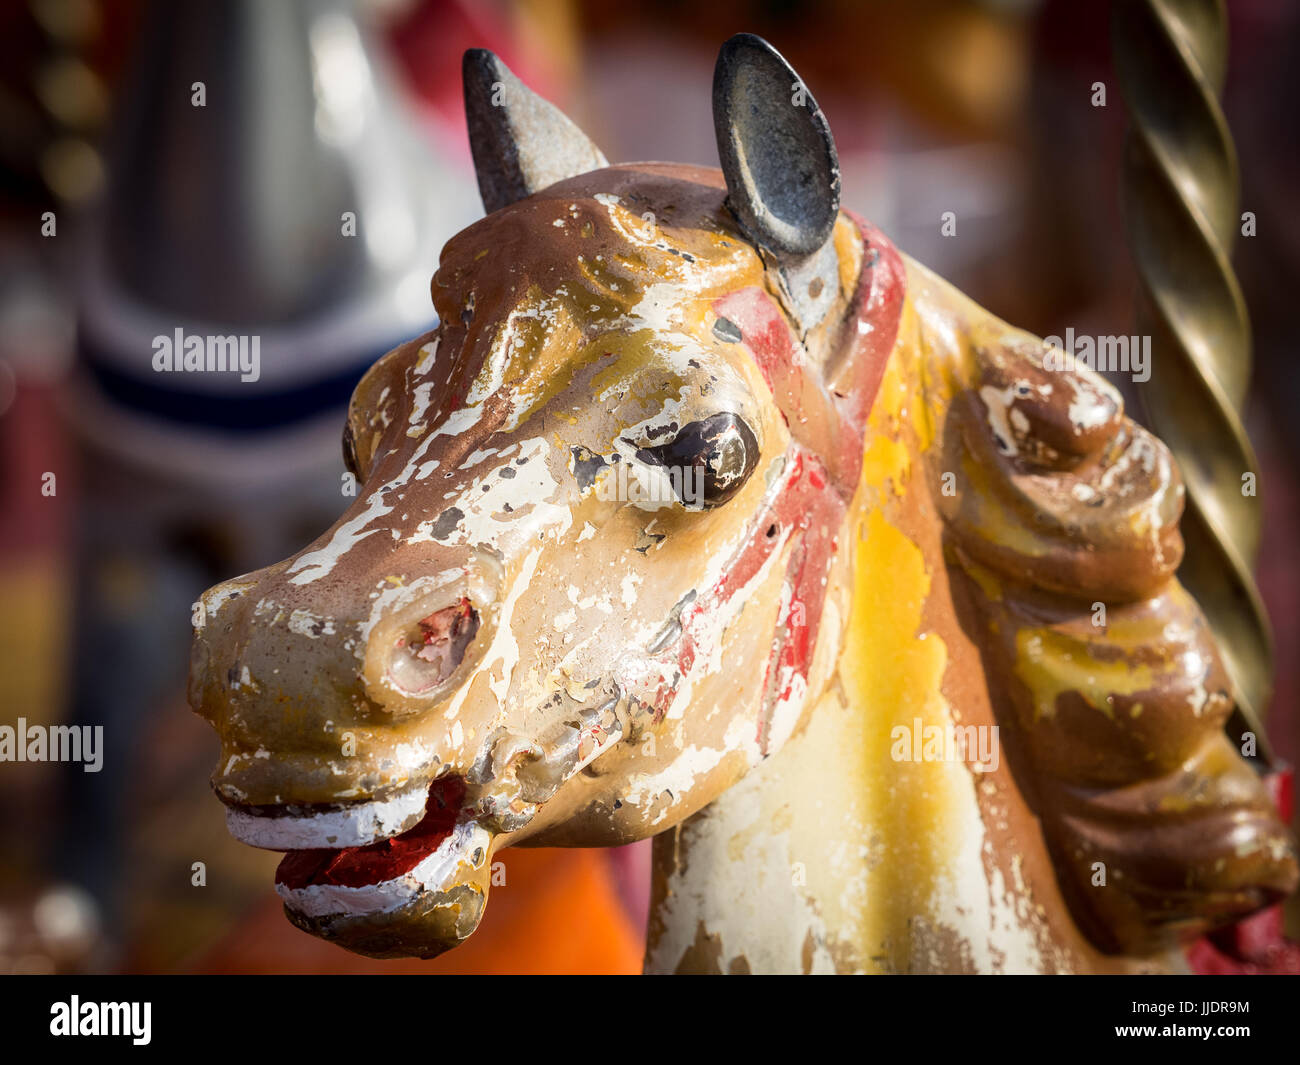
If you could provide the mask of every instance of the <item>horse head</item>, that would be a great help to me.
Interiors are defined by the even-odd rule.
[[[289,560],[208,590],[198,608],[192,702],[218,729],[224,749],[214,783],[236,837],[255,846],[290,850],[276,880],[293,920],[359,951],[436,953],[469,934],[483,912],[492,853],[510,843],[610,845],[646,838],[706,805],[797,729],[809,686],[826,683],[837,634],[820,639],[838,536],[857,483],[865,418],[896,332],[902,294],[899,257],[866,227],[840,215],[834,145],[814,99],[788,104],[793,75],[770,48],[739,38],[719,61],[716,94],[725,173],[674,165],[609,166],[577,129],[485,52],[466,55],[466,100],[487,215],[446,244],[432,290],[441,326],[381,358],[356,388],[345,429],[345,461],[361,485],[356,501],[331,530]]]
[[[1072,386],[1066,418],[1033,373],[988,349],[940,352],[957,335],[950,319],[909,306],[909,290],[942,285],[910,266],[872,226],[840,210],[836,149],[818,104],[783,59],[761,40],[743,34],[724,45],[715,74],[714,109],[722,171],[655,163],[612,166],[570,120],[521,85],[490,52],[467,53],[464,72],[471,141],[487,216],[447,242],[431,288],[440,326],[380,358],[355,389],[344,433],[345,461],[361,488],[333,528],[288,560],[211,588],[196,605],[190,703],[217,728],[223,748],[213,783],[237,839],[286,853],[275,880],[291,921],[360,953],[436,955],[472,933],[486,907],[493,854],[510,844],[612,846],[663,833],[705,808],[807,731],[811,709],[832,692],[845,701],[847,642],[861,637],[863,514],[893,506],[880,487],[902,469],[883,457],[912,448],[919,482],[928,462],[946,463],[968,482],[965,507],[926,495],[935,573],[954,560],[1005,616],[1020,600],[990,591],[1002,572],[1079,583],[1112,556],[1087,550],[1028,551],[1013,521],[991,526],[989,478],[1013,482],[1037,513],[1061,501],[1013,466],[1029,457],[1069,472],[1104,445],[1113,468],[1119,408],[1101,384]],[[1141,481],[1150,541],[1164,553],[1113,596],[1145,596],[1172,576],[1181,496],[1160,446],[1135,427],[1123,438],[1148,450],[1110,478],[1120,487]],[[1093,546],[1124,539],[1105,528],[1106,509],[1095,511]],[[1038,756],[1069,762],[1068,737]],[[984,672],[963,674],[987,702]],[[991,444],[972,461],[981,431]]]

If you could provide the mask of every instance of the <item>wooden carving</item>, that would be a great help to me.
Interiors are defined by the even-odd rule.
[[[1054,371],[1046,344],[991,317],[839,205],[834,143],[814,100],[766,43],[744,35],[724,46],[714,90],[723,171],[665,164],[608,165],[583,135],[484,52],[466,57],[467,100],[489,215],[448,242],[432,286],[441,326],[384,356],[355,389],[345,433],[346,458],[362,487],[339,523],[289,560],[209,589],[197,607],[190,699],[223,740],[214,785],[238,839],[286,853],[275,884],[295,924],[359,953],[433,956],[472,934],[487,904],[493,854],[509,845],[609,846],[655,836],[655,886],[646,967],[658,971],[1131,971],[1168,967],[1181,937],[1244,916],[1294,890],[1296,854],[1256,775],[1221,731],[1234,699],[1200,610],[1179,585],[1181,481],[1164,446],[1124,416],[1119,395],[1087,370]],[[498,107],[484,84],[506,86]]]

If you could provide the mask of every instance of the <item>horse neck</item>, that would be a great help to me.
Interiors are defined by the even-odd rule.
[[[995,724],[977,648],[963,632],[944,560],[942,528],[930,494],[935,473],[924,469],[935,403],[923,394],[923,376],[944,378],[911,298],[866,435],[862,482],[840,543],[848,544],[831,579],[845,620],[832,666],[792,740],[697,815],[656,838],[646,968],[655,972],[739,972],[1094,971],[1127,965],[1101,958],[1078,933],[1061,899],[1040,832],[1002,759],[977,773],[942,744],[956,724],[991,729]]]

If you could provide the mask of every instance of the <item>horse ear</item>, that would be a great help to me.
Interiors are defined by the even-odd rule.
[[[603,154],[565,114],[525,86],[492,51],[472,48],[465,53],[462,67],[465,104],[471,149],[484,208],[489,214],[556,182],[609,165]]]
[[[839,209],[840,177],[836,147],[825,116],[794,70],[768,42],[752,34],[737,34],[723,44],[716,63],[713,86],[713,108],[716,139],[731,207],[752,240],[781,257],[805,257],[822,248],[831,236]]]

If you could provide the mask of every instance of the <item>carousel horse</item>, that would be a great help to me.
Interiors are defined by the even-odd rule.
[[[747,972],[1151,971],[1178,967],[1180,942],[1282,899],[1297,885],[1296,854],[1258,775],[1222,729],[1234,698],[1202,613],[1177,581],[1183,489],[1168,450],[1124,414],[1119,394],[1087,369],[1060,369],[1059,351],[989,315],[840,205],[837,155],[825,118],[795,73],[765,41],[741,34],[721,49],[712,101],[722,171],[662,163],[613,165],[562,113],[527,90],[490,52],[465,55],[466,107],[486,216],[447,242],[431,289],[441,325],[382,357],[357,385],[344,432],[345,461],[362,488],[335,526],[288,560],[211,588],[196,605],[190,700],[222,739],[213,785],[240,841],[286,852],[275,878],[290,921],[362,954],[435,956],[472,934],[487,905],[494,853],[510,845],[602,847],[656,837],[647,970]]]

